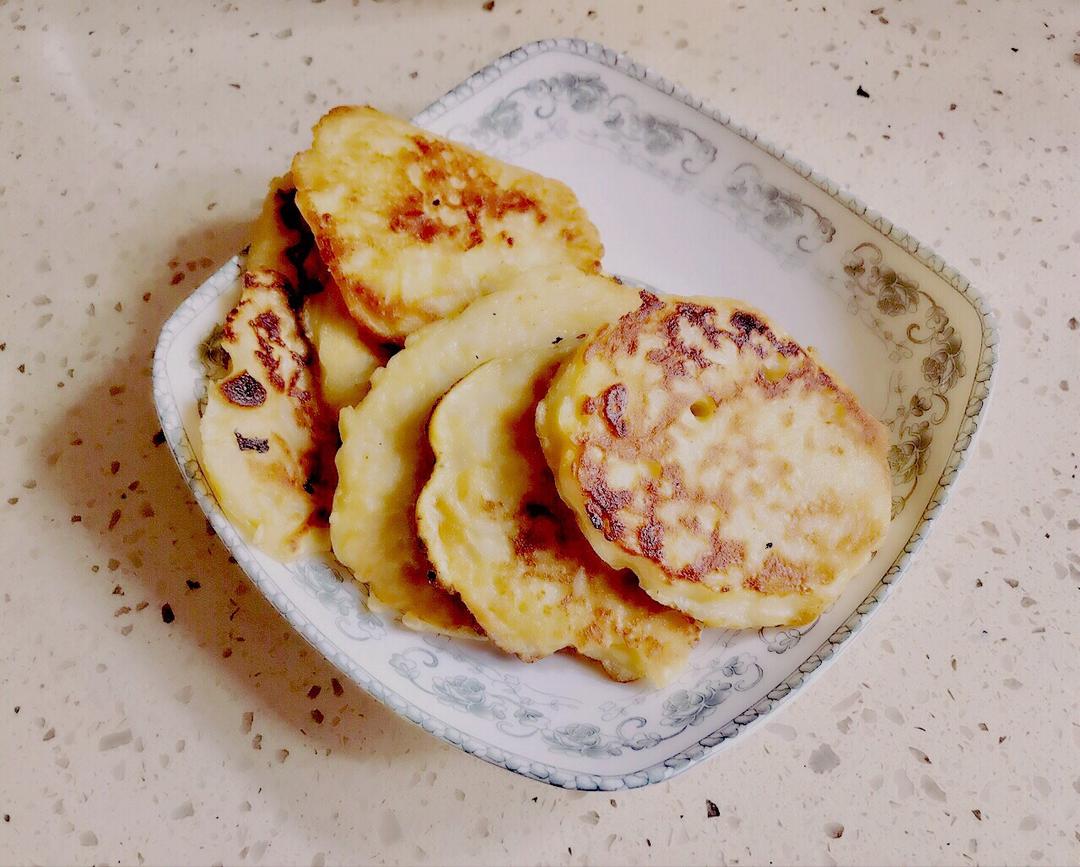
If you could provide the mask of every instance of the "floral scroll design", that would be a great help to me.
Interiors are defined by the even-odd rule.
[[[765,645],[768,652],[780,655],[795,647],[807,633],[811,631],[817,624],[819,618],[815,618],[812,622],[802,627],[764,627],[758,630],[758,637]]]
[[[740,653],[710,667],[691,689],[679,689],[669,696],[663,706],[662,725],[678,728],[677,734],[689,727],[699,723],[714,712],[732,694],[749,690],[759,683],[765,673],[752,654]]]
[[[320,560],[303,560],[290,566],[290,572],[298,584],[325,609],[334,615],[336,624],[343,634],[355,640],[363,641],[385,637],[386,629],[382,619],[368,609],[365,596],[357,582],[345,579],[336,568]]]
[[[952,325],[946,311],[911,278],[886,265],[881,249],[875,244],[865,241],[849,252],[844,261],[845,285],[850,292],[849,311],[859,316],[890,348],[890,360],[917,359],[921,380],[915,388],[907,387],[900,373],[895,374],[890,389],[890,403],[893,407],[883,420],[891,431],[893,442],[887,455],[893,478],[892,516],[896,516],[904,507],[925,471],[935,428],[946,419],[950,406],[949,393],[966,374],[966,360],[961,338]]]
[[[642,170],[665,181],[678,193],[692,188],[691,180],[714,164],[719,154],[716,144],[678,121],[641,110],[633,97],[613,91],[599,75],[567,73],[555,77],[534,79],[510,91],[468,127],[449,130],[451,137],[459,137],[481,149],[502,154],[511,146],[525,152],[547,137],[568,135],[571,127],[583,142],[615,151]],[[797,252],[811,253],[832,242],[836,232],[833,222],[797,194],[766,181],[760,169],[751,162],[742,162],[716,185],[699,186],[699,197],[706,206],[727,211],[734,209],[737,218],[773,246],[793,245]],[[567,124],[568,117],[589,118],[587,123]]]
[[[591,114],[598,116],[606,137],[623,144],[638,147],[650,156],[676,159],[680,171],[688,175],[698,174],[716,160],[717,146],[689,128],[671,119],[639,110],[636,101],[628,95],[612,92],[600,76],[566,73],[555,77],[534,79],[508,93],[486,112],[467,131],[467,136],[480,148],[489,148],[501,141],[514,140],[522,134],[530,117],[543,121],[553,120],[562,105],[578,115]]]
[[[428,647],[416,646],[394,654],[388,662],[395,672],[447,707],[495,722],[496,728],[506,735],[523,738],[540,737],[553,752],[573,753],[595,758],[621,755],[625,750],[638,751],[659,745],[707,719],[731,696],[752,689],[763,679],[764,671],[752,654],[742,653],[708,665],[692,687],[673,690],[663,703],[660,719],[651,721],[642,716],[604,714],[602,719],[564,722],[566,710],[575,710],[581,703],[571,698],[541,692],[524,684],[521,680],[456,652],[451,644],[441,645],[438,639],[428,639]],[[445,654],[468,666],[470,674],[436,675]]]
[[[764,180],[760,169],[751,162],[743,162],[733,169],[726,183],[726,191],[737,208],[746,215],[753,215],[772,230],[783,230],[793,226],[797,232],[794,243],[797,249],[805,253],[811,253],[832,242],[836,232],[835,225],[815,207],[805,202],[798,194],[780,188]]]

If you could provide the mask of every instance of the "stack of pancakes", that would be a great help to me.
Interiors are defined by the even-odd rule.
[[[266,552],[283,560],[328,549],[368,587],[370,603],[390,610],[409,628],[483,638],[530,662],[567,647],[598,662],[614,679],[666,681],[684,664],[704,625],[737,628],[807,623],[832,602],[880,543],[889,523],[890,485],[884,429],[815,358],[748,304],[728,299],[661,296],[639,292],[602,273],[600,236],[570,189],[364,107],[334,109],[315,126],[313,143],[273,185],[254,230],[239,303],[208,343],[206,357],[215,363],[202,422],[204,470],[229,518]]]

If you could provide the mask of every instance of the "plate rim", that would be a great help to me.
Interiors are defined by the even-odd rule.
[[[831,663],[887,597],[903,575],[949,497],[988,405],[998,359],[998,331],[988,303],[967,279],[928,246],[801,161],[626,54],[576,37],[536,40],[511,50],[471,75],[413,117],[414,122],[422,125],[435,119],[525,61],[544,53],[559,52],[590,59],[679,101],[721,125],[797,172],[951,285],[974,309],[982,332],[976,372],[955,440],[935,487],[904,548],[852,614],[784,680],[752,706],[705,737],[669,757],[627,774],[587,774],[538,762],[471,737],[410,702],[358,666],[348,664],[344,654],[283,595],[279,599],[263,584],[274,583],[251,572],[263,571],[255,562],[237,563],[295,630],[367,693],[406,720],[467,753],[532,780],[574,790],[615,790],[640,787],[672,778],[718,752],[742,731],[753,728],[771,712],[786,706]],[[197,312],[222,275],[239,267],[239,257],[233,257],[175,310],[164,323],[155,347],[152,379],[155,408],[171,453],[200,506],[212,522],[232,526],[213,500],[196,489],[184,466],[181,450],[189,448],[168,382],[166,357],[177,333]]]

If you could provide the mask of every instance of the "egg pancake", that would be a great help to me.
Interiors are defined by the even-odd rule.
[[[337,288],[322,262],[310,230],[297,209],[291,174],[273,179],[254,228],[245,264],[248,270],[274,270],[284,278],[292,305],[302,309],[301,324],[315,351],[322,400],[336,413],[341,407],[354,405],[367,393],[372,372],[389,358],[389,351],[372,335],[364,331],[351,316]]]
[[[583,537],[570,510],[561,502],[535,433],[534,416],[537,401],[546,390],[558,361],[573,346],[569,340],[558,346],[488,362],[464,378],[441,399],[429,423],[429,439],[435,455],[435,467],[417,502],[417,527],[441,585],[460,596],[494,644],[531,662],[568,647],[601,663],[612,679],[628,681],[645,677],[661,685],[682,667],[700,634],[700,624],[651,600],[639,587],[631,572],[613,570],[600,560]]]
[[[641,308],[604,328],[566,361],[537,410],[537,430],[563,500],[572,508],[595,551],[613,568],[631,568],[651,597],[713,626],[738,628],[808,623],[830,604],[881,542],[889,523],[891,487],[885,429],[828,370],[757,311],[736,300],[645,297]]]
[[[310,364],[310,347],[300,331],[283,278],[275,271],[245,272],[240,300],[225,320],[214,355],[225,363],[224,375],[209,383],[206,406],[200,424],[203,472],[228,518],[257,547],[282,560],[328,548],[328,508],[334,480],[333,448],[337,443],[331,420],[322,409]]]
[[[603,251],[599,236],[571,190],[561,183],[504,163],[368,107],[338,107],[316,124],[312,148],[295,156],[292,167],[297,206],[313,232],[321,254],[354,318],[381,338],[396,341],[425,324],[457,312],[475,298],[501,287],[509,276],[537,266],[570,265],[587,272],[597,272]]]
[[[454,634],[477,634],[477,624],[462,602],[434,583],[436,577],[416,534],[414,513],[417,497],[434,464],[425,429],[436,401],[460,379],[487,360],[549,345],[592,331],[635,307],[638,293],[609,279],[568,269],[520,274],[512,287],[477,300],[455,316],[429,325],[411,335],[404,348],[374,375],[370,392],[357,407],[342,409],[339,421],[342,444],[337,457],[339,479],[331,516],[331,535],[335,556],[368,586],[374,599],[401,613],[404,624]]]

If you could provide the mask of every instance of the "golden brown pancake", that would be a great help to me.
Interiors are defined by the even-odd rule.
[[[413,334],[404,347],[374,377],[371,391],[358,406],[340,412],[341,447],[337,457],[339,480],[330,520],[334,553],[370,590],[373,598],[401,614],[404,624],[454,634],[477,634],[476,621],[461,602],[435,583],[435,574],[417,536],[414,521],[416,499],[434,464],[425,430],[436,401],[460,379],[486,361],[525,350],[545,347],[592,331],[636,306],[637,293],[611,280],[570,269],[520,274],[515,287],[480,298],[455,316],[427,326]]]
[[[429,424],[429,437],[435,456],[435,467],[419,498],[416,511],[419,533],[442,586],[459,595],[494,644],[531,662],[568,647],[601,663],[611,677],[624,682],[645,677],[661,685],[683,666],[699,636],[701,626],[692,619],[657,604],[641,590],[630,572],[613,570],[596,556],[558,495],[535,432],[534,417],[537,400],[544,394],[558,361],[573,347],[567,343],[488,362],[461,380],[440,401]]]
[[[322,256],[356,321],[382,338],[398,342],[420,326],[454,313],[479,296],[503,287],[517,274],[535,267],[572,266],[587,272],[597,272],[602,254],[598,233],[567,185],[507,164],[368,107],[338,107],[316,124],[312,148],[295,156],[292,169],[298,207],[312,230]]]
[[[256,546],[281,560],[329,548],[328,509],[334,481],[333,446],[337,444],[332,421],[317,398],[317,386],[310,368],[310,347],[301,333],[283,279],[276,271],[245,272],[241,299],[226,319],[213,354],[226,365],[221,377],[209,383],[206,406],[200,424],[203,470],[228,519]]]
[[[714,626],[737,628],[808,623],[833,601],[881,542],[889,525],[891,481],[886,459],[887,433],[838,379],[758,311],[737,300],[646,296],[641,308],[602,329],[566,362],[537,411],[537,429],[563,499],[572,507],[596,553],[614,568],[631,568],[652,598]]]

